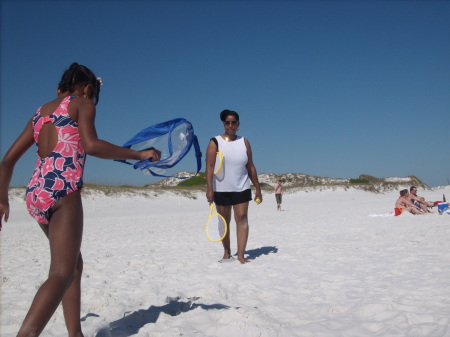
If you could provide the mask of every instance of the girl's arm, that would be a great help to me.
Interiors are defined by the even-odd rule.
[[[3,158],[0,164],[0,230],[2,218],[7,222],[9,217],[9,205],[8,194],[9,186],[13,173],[15,165],[22,155],[34,144],[33,133],[31,118],[25,128],[9,149]]]
[[[86,153],[93,156],[103,159],[115,159],[122,160],[129,159],[142,161],[141,160],[151,159],[151,161],[159,161],[161,153],[155,149],[141,151],[137,151],[112,144],[98,138],[95,126],[95,117],[96,113],[95,106],[91,100],[79,98],[74,98],[73,101],[75,110],[77,108],[78,122],[78,126],[82,145]]]

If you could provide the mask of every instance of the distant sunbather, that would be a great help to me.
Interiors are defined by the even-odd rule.
[[[400,191],[400,196],[397,200],[395,204],[395,208],[399,208],[403,211],[407,211],[414,214],[421,215],[426,214],[418,207],[409,201],[409,193],[407,189],[405,189]]]
[[[425,212],[429,212],[429,208],[435,207],[434,206],[438,203],[436,202],[428,202],[424,200],[426,199],[417,195],[417,187],[411,185],[410,192],[408,199],[411,203],[417,206]]]

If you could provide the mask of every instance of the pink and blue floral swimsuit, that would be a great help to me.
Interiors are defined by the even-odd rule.
[[[34,133],[34,139],[38,148],[38,143],[39,133],[43,125],[50,122],[55,126],[58,136],[57,144],[50,155],[44,158],[38,157],[35,170],[29,183],[26,190],[26,202],[29,213],[34,218],[41,224],[48,224],[51,216],[51,209],[57,201],[70,193],[81,189],[83,184],[82,179],[84,166],[86,155],[81,143],[77,123],[71,119],[68,113],[68,106],[71,100],[75,96],[69,96],[63,99],[63,100],[55,111],[48,116],[40,116],[41,106],[37,111],[33,117],[32,122]]]

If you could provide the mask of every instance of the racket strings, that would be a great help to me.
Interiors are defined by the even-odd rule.
[[[218,242],[224,239],[227,233],[227,224],[224,218],[219,214],[215,208],[214,203],[211,203],[210,208],[210,214],[206,226],[206,233],[209,239],[214,242]]]

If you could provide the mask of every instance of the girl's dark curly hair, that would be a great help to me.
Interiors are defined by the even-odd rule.
[[[64,73],[58,86],[58,89],[62,92],[71,92],[75,91],[77,86],[85,86],[91,84],[93,89],[89,91],[89,97],[94,97],[94,102],[96,106],[99,100],[100,88],[102,83],[100,79],[95,77],[94,73],[86,67],[75,62],[70,65],[70,66]]]

